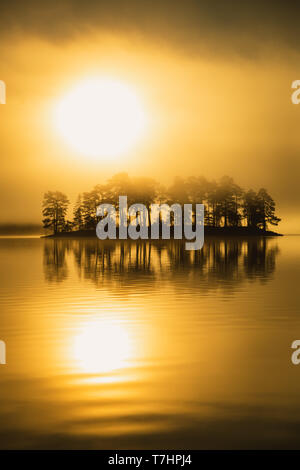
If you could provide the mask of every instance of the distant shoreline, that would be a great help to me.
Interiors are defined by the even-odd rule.
[[[283,236],[283,234],[267,230],[267,231],[260,229],[251,229],[247,227],[205,227],[204,230],[205,236],[231,236],[235,237],[252,236],[259,236],[268,237],[279,236]],[[79,230],[75,231],[65,232],[60,232],[56,234],[46,235],[42,235],[41,238],[93,238],[97,238],[95,230]],[[172,232],[170,239],[173,239]],[[118,235],[118,233],[116,240],[119,240]],[[138,239],[139,242],[143,239]],[[126,240],[120,240],[121,241],[128,241]],[[151,241],[151,240],[151,238],[147,239]],[[153,242],[158,240],[152,240]],[[162,238],[159,239],[162,240]]]

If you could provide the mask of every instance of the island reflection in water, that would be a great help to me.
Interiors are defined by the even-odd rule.
[[[1,335],[8,345],[8,365],[0,369],[0,447],[7,448],[216,448],[294,447],[298,445],[300,416],[299,374],[290,361],[290,345],[299,327],[298,315],[299,299],[291,293],[296,289],[295,275],[299,264],[299,239],[276,239],[250,238],[237,240],[206,239],[202,251],[187,252],[182,242],[101,242],[97,240],[0,240],[0,253],[3,261],[1,271]],[[280,267],[276,269],[277,259],[281,259]]]
[[[267,280],[275,268],[275,258],[278,251],[277,245],[269,247],[267,238],[251,238],[246,240],[228,240],[208,239],[202,250],[189,251],[185,249],[185,244],[179,241],[151,242],[119,242],[111,241],[104,242],[86,239],[82,240],[63,240],[51,239],[45,241],[44,250],[44,259],[45,277],[48,282],[60,282],[68,277],[67,255],[72,253],[80,276],[94,281],[96,285],[106,283],[113,288],[111,281],[123,283],[129,282],[132,277],[135,289],[137,281],[148,277],[153,279],[157,278],[170,280],[179,276],[184,272],[192,276],[196,275],[196,281],[207,281],[212,289],[214,282],[228,281],[223,285],[230,289],[230,281],[234,283],[241,282],[247,278],[258,278]]]

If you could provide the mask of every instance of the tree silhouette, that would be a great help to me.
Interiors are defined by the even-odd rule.
[[[177,177],[169,187],[162,186],[150,177],[131,177],[126,173],[118,173],[110,178],[106,183],[96,185],[92,190],[79,195],[74,207],[72,222],[64,220],[69,202],[64,194],[57,192],[49,192],[45,194],[43,206],[44,228],[53,228],[54,234],[60,231],[81,230],[94,230],[100,219],[97,215],[97,207],[103,203],[113,204],[118,211],[119,207],[119,196],[127,196],[128,207],[135,203],[142,203],[148,208],[148,224],[151,224],[151,211],[150,207],[152,203],[165,204],[192,204],[192,215],[195,222],[195,204],[204,204],[205,209],[204,218],[205,226],[220,228],[238,227],[245,225],[252,230],[267,230],[268,224],[277,225],[281,221],[275,214],[275,202],[263,187],[257,193],[252,189],[245,191],[229,176],[224,176],[217,181],[210,181],[202,176],[192,176],[187,178]],[[171,212],[171,224],[173,224],[173,216]]]
[[[278,225],[281,219],[275,215],[275,203],[271,196],[267,193],[266,189],[262,188],[258,192],[257,196],[259,207],[260,214],[260,218],[259,225],[264,229],[262,230],[267,230],[267,224]]]
[[[151,224],[151,213],[150,206],[156,199],[158,192],[158,186],[155,180],[151,178],[145,177],[137,177],[132,180],[134,202],[143,204],[147,207],[148,211],[148,221],[149,227]]]
[[[54,191],[49,191],[44,194],[43,206],[43,210],[42,212],[44,217],[43,221],[43,225],[45,229],[51,228],[54,234],[64,230],[66,227],[66,222],[65,218],[67,211],[69,201],[66,195],[59,191],[53,192]]]
[[[238,210],[239,206],[239,199],[242,195],[242,191],[240,187],[234,182],[233,177],[225,176],[221,178],[217,192],[218,196],[218,203],[220,207],[219,213],[223,218],[224,223],[224,227],[232,226],[236,226],[240,225],[241,216]]]
[[[258,202],[257,194],[253,190],[249,190],[244,194],[243,209],[243,216],[246,220],[247,224],[248,227],[253,228],[257,227],[259,223],[260,219],[259,209]]]
[[[84,228],[83,211],[82,202],[82,198],[81,194],[79,194],[75,205],[74,207],[73,216],[73,225],[76,229],[81,230]]]

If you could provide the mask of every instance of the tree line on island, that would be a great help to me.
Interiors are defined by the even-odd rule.
[[[97,208],[102,203],[111,203],[118,209],[119,196],[127,195],[128,206],[135,203],[142,203],[147,207],[149,214],[149,222],[151,222],[151,204],[171,204],[178,203],[182,205],[189,203],[194,205],[203,203],[205,207],[205,226],[217,228],[239,227],[246,226],[250,229],[266,231],[269,224],[277,226],[281,219],[275,215],[275,203],[273,199],[263,187],[256,192],[251,189],[245,190],[235,183],[232,177],[224,176],[218,181],[210,181],[202,176],[193,176],[186,178],[176,177],[172,184],[167,187],[157,183],[154,179],[147,177],[131,177],[126,173],[118,173],[102,184],[98,184],[90,191],[79,194],[74,207],[72,220],[67,219],[68,208],[70,203],[67,196],[63,193],[58,191],[49,191],[44,194],[43,207],[43,227],[55,234],[63,232],[95,230],[99,219],[96,214]]]

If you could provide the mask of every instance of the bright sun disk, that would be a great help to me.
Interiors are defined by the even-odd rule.
[[[67,143],[75,150],[85,156],[98,157],[114,157],[126,152],[142,137],[146,126],[146,116],[139,98],[132,88],[114,79],[87,79],[76,86],[61,99],[56,107],[54,116],[56,127]]]

